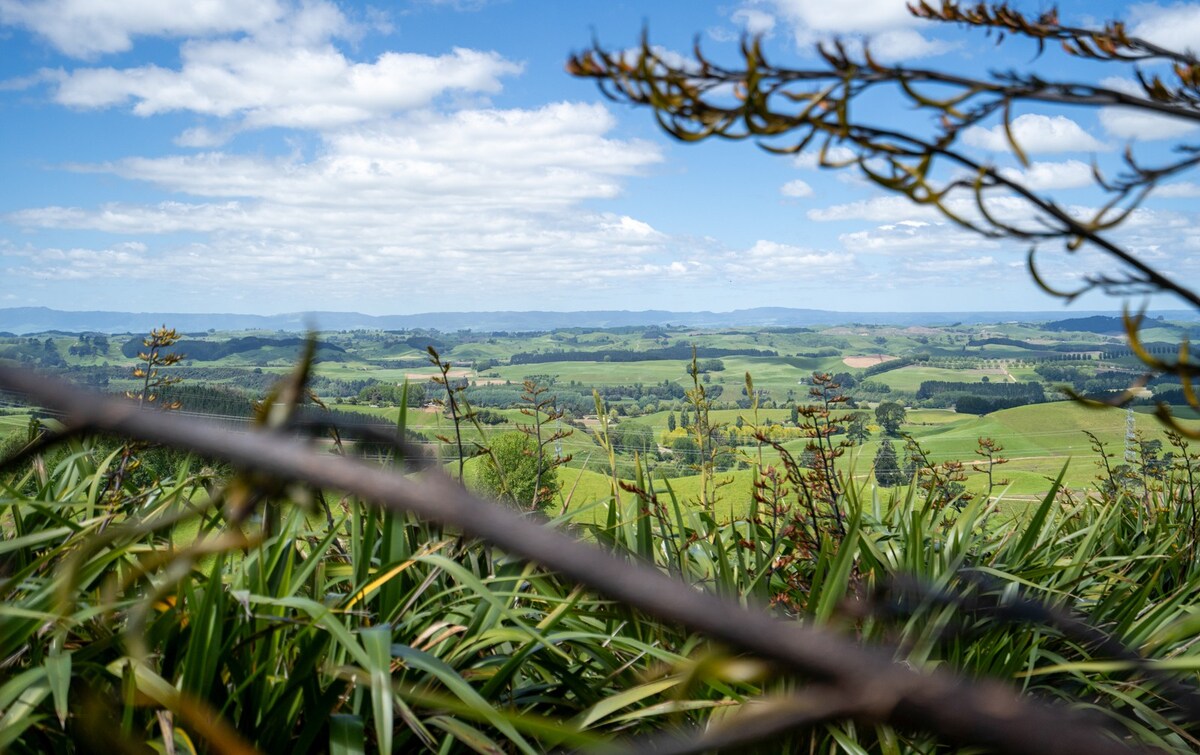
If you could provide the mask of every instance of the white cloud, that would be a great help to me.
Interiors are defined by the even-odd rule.
[[[731,16],[731,20],[745,30],[745,32],[753,36],[768,35],[772,32],[776,24],[776,19],[773,14],[751,7],[744,7],[735,11]]]
[[[772,0],[777,12],[794,23],[806,29],[818,32],[847,33],[868,33],[888,31],[900,27],[915,25],[916,21],[908,10],[906,0],[862,0],[853,3],[833,2],[826,0]]]
[[[959,48],[961,43],[927,38],[912,29],[900,29],[887,31],[873,35],[869,39],[869,49],[873,59],[880,62],[893,62],[935,56]]]
[[[810,148],[796,155],[792,162],[798,168],[811,170],[820,168],[821,150],[815,146]],[[840,145],[831,145],[825,152],[825,161],[836,165],[852,160],[856,157],[856,153],[848,147]]]
[[[1169,49],[1181,52],[1200,50],[1200,4],[1192,3],[1175,3],[1166,7],[1153,3],[1134,5],[1128,12],[1131,23],[1130,35],[1144,38]]]
[[[41,36],[61,52],[74,57],[93,57],[98,54],[128,51],[135,36],[195,36],[258,31],[284,16],[285,7],[275,0],[250,3],[238,0],[0,0],[0,23],[25,27]]]
[[[935,222],[942,216],[937,210],[928,206],[915,204],[905,197],[890,195],[809,210],[807,216],[814,221],[837,221],[862,220],[886,223],[893,223],[908,220],[923,220]]]
[[[108,172],[169,191],[182,198],[147,204],[127,202],[94,207],[39,207],[11,213],[6,219],[28,229],[80,229],[113,234],[149,245],[136,259],[119,260],[183,282],[214,277],[250,288],[266,286],[330,293],[352,309],[355,297],[379,299],[391,290],[443,291],[455,281],[504,293],[576,283],[587,287],[666,270],[680,258],[668,238],[642,219],[584,208],[580,202],[617,196],[624,179],[662,158],[651,143],[608,138],[616,120],[599,104],[559,103],[531,110],[478,110],[444,114],[425,113],[326,133],[316,156],[275,158],[214,152],[123,160],[79,169]],[[46,269],[67,278],[84,274],[112,256],[100,249],[73,257],[58,255]]]
[[[906,262],[906,268],[914,272],[942,273],[970,271],[974,272],[984,268],[992,268],[997,266],[994,257],[988,256],[950,259],[936,259],[914,260]]]
[[[1101,151],[1109,148],[1087,133],[1074,121],[1064,116],[1049,116],[1038,114],[1024,114],[1011,121],[1011,133],[1026,154],[1059,152]],[[1002,124],[989,128],[974,126],[963,132],[962,139],[967,145],[998,152],[1012,150]]]
[[[1018,182],[1035,191],[1058,189],[1077,188],[1092,184],[1094,179],[1091,165],[1077,160],[1068,160],[1063,162],[1033,162],[1027,169],[1005,168],[998,172],[1005,177]]]
[[[44,70],[39,77],[52,83],[54,101],[79,109],[126,107],[142,117],[181,111],[228,121],[215,129],[207,123],[188,130],[176,139],[181,146],[211,147],[220,145],[239,130],[274,126],[329,129],[423,107],[446,93],[477,95],[499,92],[502,78],[520,73],[522,66],[492,52],[458,48],[440,55],[387,51],[365,62],[351,59],[334,43],[360,33],[335,5],[323,0],[311,0],[302,4],[249,4],[204,0],[175,9],[172,1],[152,4],[137,0],[126,3],[55,0],[38,5],[11,0],[0,0],[0,17],[33,26],[72,50],[65,29],[101,27],[109,31],[96,37],[99,50],[127,49],[134,34],[185,35],[177,68],[151,64],[128,67],[84,67],[71,70]],[[128,10],[152,6],[166,13],[146,11],[144,18]],[[47,9],[58,9],[65,20],[48,21]]]
[[[660,45],[651,45],[650,50],[662,64],[674,69],[692,72],[699,72],[700,66],[693,58]],[[621,54],[622,60],[630,66],[636,66],[643,52],[643,48],[639,46],[625,49]]]
[[[784,277],[793,282],[806,282],[818,285],[822,279],[830,275],[850,272],[856,261],[852,253],[822,252],[767,240],[758,240],[751,248],[727,255],[723,268],[726,275],[748,276],[752,279],[776,279]]]
[[[1156,198],[1187,198],[1200,197],[1200,185],[1193,182],[1178,182],[1160,186],[1155,189],[1152,196]]]
[[[784,196],[794,198],[800,198],[810,196],[814,193],[812,187],[804,181],[799,179],[795,179],[786,183],[781,186],[780,191]]]
[[[1099,120],[1108,133],[1118,138],[1144,140],[1152,140],[1176,138],[1195,131],[1197,127],[1195,122],[1119,107],[1104,107],[1099,112]]]
[[[838,36],[852,46],[868,39],[872,55],[881,61],[893,61],[926,57],[943,53],[959,45],[928,38],[911,28],[920,22],[909,12],[906,0],[862,0],[858,2],[830,2],[826,0],[767,0],[775,13],[791,27],[797,46],[803,50],[810,49],[820,41]],[[764,4],[762,0],[752,0],[742,8],[753,9]],[[849,36],[859,36],[858,40],[848,39]]]
[[[53,247],[45,248],[27,247],[15,248],[7,244],[0,244],[0,257],[6,257],[30,260],[27,264],[18,265],[15,270],[17,275],[40,280],[85,280],[97,278],[127,278],[140,279],[151,278],[156,274],[146,255],[147,246],[139,242],[123,242],[99,249],[80,247],[65,249]]]
[[[869,229],[842,234],[839,238],[844,248],[856,253],[883,255],[893,255],[940,258],[950,254],[985,249],[996,249],[999,243],[944,220],[939,222],[903,221],[879,226]]]
[[[1197,128],[1195,122],[1128,107],[1104,107],[1099,112],[1100,123],[1110,135],[1125,139],[1150,140],[1176,138],[1193,131]],[[1108,77],[1100,81],[1101,86],[1138,97],[1146,98],[1146,93],[1136,81],[1119,77]]]
[[[823,222],[862,221],[903,226],[905,221],[938,225],[946,223],[949,219],[934,207],[913,203],[905,196],[888,195],[810,210],[806,213],[809,219]],[[1044,218],[1031,203],[1016,195],[995,193],[986,199],[988,215],[997,221],[1033,232],[1045,230]],[[1160,230],[1183,227],[1187,223],[1175,215],[1139,208],[1129,215],[1121,225],[1122,231],[1150,227],[1155,227]],[[944,199],[943,204],[956,216],[981,226],[990,225],[980,213],[975,199],[971,191],[963,190]],[[1070,215],[1079,220],[1092,220],[1099,208],[1085,205],[1069,205],[1063,208]],[[1111,209],[1109,218],[1120,210]]]
[[[628,216],[621,216],[613,222],[609,222],[602,224],[606,230],[614,232],[617,236],[632,240],[657,240],[666,239],[665,235],[654,229],[651,225]]]
[[[230,131],[220,132],[213,131],[201,126],[187,129],[175,138],[174,142],[177,146],[197,148],[210,148],[220,146],[226,143],[232,135]]]
[[[54,97],[61,104],[82,108],[106,108],[133,101],[133,113],[144,116],[180,111],[219,117],[241,117],[247,127],[285,126],[307,128],[331,128],[429,104],[435,97],[447,91],[494,92],[500,89],[500,77],[520,72],[520,67],[493,53],[458,48],[442,56],[389,52],[380,55],[374,63],[353,63],[328,42],[310,46],[271,46],[255,38],[188,43],[182,47],[182,68],[174,70],[152,65],[126,69],[104,68],[80,69],[61,75]]]

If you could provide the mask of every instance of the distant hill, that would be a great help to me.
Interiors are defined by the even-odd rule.
[[[302,332],[310,328],[329,331],[365,329],[374,330],[406,330],[419,329],[527,332],[580,327],[613,327],[678,325],[696,327],[794,327],[854,324],[893,326],[975,324],[1016,321],[1039,322],[1059,320],[1063,311],[1035,312],[848,312],[776,307],[764,307],[723,312],[695,312],[602,310],[569,312],[530,311],[448,312],[381,316],[341,312],[288,313],[268,316],[224,313],[139,313],[104,311],[64,311],[41,307],[0,309],[0,330],[20,334],[52,331],[142,334],[164,324],[190,334],[211,329],[222,331],[261,331]],[[1196,312],[1180,310],[1156,312],[1170,320],[1196,321],[1200,316]],[[1085,318],[1107,316],[1100,312],[1078,312]]]
[[[1045,323],[1041,326],[1043,330],[1063,332],[1088,332],[1109,335],[1125,335],[1126,331],[1124,321],[1121,317],[1117,317],[1102,315],[1093,315],[1093,316],[1065,319]],[[1147,320],[1145,327],[1153,327],[1160,325]],[[1165,317],[1165,319],[1194,319],[1192,318],[1179,318]],[[1155,317],[1164,316],[1160,314]],[[1156,318],[1148,318],[1152,320]]]

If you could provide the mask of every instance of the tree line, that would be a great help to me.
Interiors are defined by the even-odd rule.
[[[254,336],[247,336],[224,341],[180,340],[163,353],[180,354],[194,361],[215,361],[231,355],[244,353],[266,348],[278,348],[287,349],[291,358],[298,358],[306,339],[299,337],[273,339]],[[323,342],[317,346],[317,361],[340,361],[345,359],[346,350],[335,344]],[[125,342],[121,348],[121,353],[128,358],[135,359],[143,348],[142,337],[135,337]]]
[[[686,344],[677,344],[671,346],[645,350],[611,349],[587,351],[519,352],[512,355],[510,365],[569,361],[584,362],[622,362],[645,361],[688,360],[692,357],[693,347]],[[714,358],[740,356],[755,357],[774,357],[779,355],[776,350],[744,349],[734,349],[714,347],[695,347],[695,355],[699,358]]]

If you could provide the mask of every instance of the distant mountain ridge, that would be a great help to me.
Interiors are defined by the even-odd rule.
[[[299,332],[312,328],[320,330],[400,330],[423,329],[521,332],[573,328],[592,328],[667,325],[702,327],[795,327],[858,324],[891,326],[977,324],[1015,321],[1040,322],[1063,319],[1064,311],[994,312],[847,312],[779,307],[761,307],[722,312],[697,312],[602,310],[567,312],[541,311],[442,312],[403,315],[371,315],[342,312],[309,312],[272,315],[171,313],[138,313],[107,311],[63,311],[42,307],[0,308],[0,331],[21,334],[59,330],[65,332],[142,333],[164,324],[184,332],[253,330]],[[1190,310],[1160,310],[1151,314],[1175,320],[1196,321],[1200,314]],[[1111,316],[1111,312],[1083,311],[1070,313],[1076,317]]]

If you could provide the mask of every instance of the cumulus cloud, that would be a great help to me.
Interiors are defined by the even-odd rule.
[[[1160,186],[1155,189],[1152,196],[1158,198],[1187,198],[1200,197],[1200,185],[1193,182],[1178,182]]]
[[[926,205],[918,205],[901,196],[888,195],[809,210],[807,215],[811,220],[828,222],[835,221],[865,220],[886,223],[891,223],[910,220],[924,220],[931,223],[942,217],[936,209]]]
[[[954,48],[957,44],[929,38],[912,28],[918,23],[908,10],[906,0],[864,0],[852,3],[839,3],[826,0],[752,0],[743,4],[738,12],[769,13],[789,25],[798,48],[808,50],[821,41],[838,35],[851,45],[869,42],[872,53],[879,60],[896,61],[937,55]]]
[[[1109,134],[1119,138],[1127,139],[1150,140],[1177,138],[1196,130],[1197,126],[1194,121],[1175,118],[1127,107],[1106,107],[1100,109],[1099,116],[1101,124]],[[1100,82],[1102,86],[1128,94],[1144,98],[1147,97],[1142,87],[1135,81],[1119,77],[1108,77]],[[1200,6],[1194,12],[1200,17]]]
[[[807,214],[809,219],[822,222],[866,221],[878,224],[885,229],[893,225],[898,228],[948,225],[955,228],[941,212],[931,206],[914,203],[902,196],[887,195],[809,210]],[[991,218],[1011,226],[1034,232],[1045,231],[1047,219],[1032,205],[1021,197],[1009,194],[997,194],[987,198],[987,211]],[[1128,215],[1117,230],[1106,234],[1111,238],[1148,229],[1169,234],[1178,234],[1190,221],[1175,213],[1139,208]],[[989,224],[980,212],[972,193],[964,191],[944,199],[943,203],[955,216],[981,226]],[[1080,204],[1061,207],[1072,217],[1081,221],[1092,221],[1101,208]],[[1122,211],[1118,208],[1109,208],[1107,218]]]
[[[873,221],[873,227],[840,234],[841,247],[861,258],[874,258],[870,269],[888,269],[887,280],[898,287],[939,285],[938,274],[967,273],[975,280],[1014,274],[1009,269],[1023,268],[1025,247],[1008,239],[988,239],[929,213],[928,208],[894,201],[897,197],[882,197],[808,212],[811,219]],[[1104,234],[1111,241],[1176,279],[1189,279],[1200,273],[1200,227],[1193,214],[1141,208],[1134,211],[1120,226]],[[1078,253],[1067,254],[1060,243],[1042,245],[1038,269],[1050,279],[1068,288],[1084,274],[1099,272],[1120,274],[1119,262],[1086,244]],[[995,217],[1034,229],[1038,227],[1032,209],[1013,196],[993,199],[990,209]],[[1071,216],[1081,220],[1092,218],[1099,208],[1083,205],[1069,205],[1064,208]],[[976,221],[969,199],[952,199],[949,206],[959,215]],[[1177,183],[1179,196],[1200,194],[1200,188]]]
[[[1139,4],[1131,7],[1129,11],[1131,26],[1130,33],[1134,36],[1141,37],[1167,48],[1181,52],[1197,52],[1200,38],[1200,4],[1183,2],[1165,6],[1154,3]]]
[[[962,43],[928,38],[912,29],[897,29],[871,35],[867,41],[872,57],[879,62],[894,62],[936,56],[958,48]]]
[[[821,152],[820,148],[811,148],[796,155],[792,162],[797,168],[811,170],[820,168]],[[838,164],[847,162],[856,158],[856,153],[848,147],[840,145],[831,145],[825,152],[825,159],[827,163]]]
[[[223,280],[316,286],[347,297],[379,295],[392,287],[421,286],[430,293],[456,280],[488,283],[510,293],[520,284],[534,289],[571,281],[589,285],[664,271],[678,258],[667,237],[643,219],[584,208],[581,202],[618,196],[624,179],[661,159],[658,148],[644,142],[610,138],[616,120],[599,104],[557,103],[534,109],[474,110],[443,114],[426,113],[327,133],[316,156],[263,157],[220,152],[127,159],[78,169],[106,172],[171,192],[181,198],[151,203],[124,202],[95,207],[41,206],[9,214],[6,219],[28,229],[80,229],[108,233],[149,243],[155,270],[189,280],[219,272]],[[52,267],[62,273],[91,270],[83,256],[59,259]]]
[[[215,131],[202,126],[190,128],[181,133],[173,140],[177,146],[197,148],[208,148],[220,146],[226,143],[233,134],[232,130]]]
[[[306,128],[330,128],[428,105],[434,98],[449,91],[492,93],[499,91],[501,77],[519,73],[522,68],[495,53],[456,48],[451,53],[435,56],[412,53],[385,52],[371,63],[352,62],[329,42],[302,45],[265,43],[256,37],[236,40],[192,41],[183,45],[179,70],[150,65],[128,68],[85,68],[59,74],[54,99],[65,106],[92,109],[132,104],[132,111],[141,117],[180,111],[224,118],[239,117],[246,127],[284,126]]]
[[[790,245],[768,240],[758,240],[751,248],[726,255],[724,273],[741,277],[749,275],[753,279],[769,278],[776,280],[783,278],[795,282],[805,281],[813,285],[819,285],[822,279],[834,274],[851,272],[855,264],[855,256],[850,253],[826,252]]]
[[[838,36],[852,53],[861,54],[862,45],[869,43],[872,54],[878,61],[897,61],[937,55],[958,47],[961,43],[929,38],[912,28],[917,22],[908,11],[905,0],[866,0],[854,3],[839,3],[822,0],[745,0],[728,15],[732,26],[709,28],[708,35],[719,42],[732,41],[747,33],[753,35],[771,35],[781,24],[787,27],[801,52],[811,54],[818,43]]]
[[[916,21],[908,10],[906,0],[864,0],[852,3],[836,3],[825,0],[773,0],[773,5],[778,13],[794,23],[812,31],[838,33],[865,33],[880,32],[914,25]]]
[[[929,222],[908,220],[881,225],[871,228],[842,234],[839,239],[843,247],[855,253],[923,258],[940,258],[949,255],[982,249],[997,249],[1001,245],[995,240],[986,238],[946,221]]]
[[[776,24],[776,19],[774,15],[761,9],[750,7],[736,9],[731,16],[732,21],[752,36],[769,35],[773,30]]]
[[[120,242],[104,248],[74,247],[70,248],[46,247],[14,247],[6,243],[0,244],[0,256],[28,260],[27,264],[17,264],[15,271],[17,275],[37,280],[86,280],[100,278],[124,278],[143,279],[153,277],[156,273],[153,266],[148,263],[147,246],[140,242]]]
[[[1081,128],[1076,122],[1064,116],[1049,116],[1038,114],[1023,114],[1011,122],[1012,135],[1026,154],[1060,152],[1101,151],[1109,148]],[[970,146],[998,152],[1012,150],[1002,124],[989,128],[976,126],[966,129],[962,136],[963,142]]]
[[[59,51],[71,56],[86,58],[101,54],[128,51],[132,46],[134,37],[154,35],[174,37],[256,32],[279,20],[285,14],[286,6],[277,0],[249,3],[239,0],[126,0],[118,2],[99,2],[95,0],[0,0],[0,23],[25,27],[44,38]]]
[[[996,260],[991,256],[948,259],[936,259],[914,260],[906,262],[906,268],[914,272],[922,272],[939,274],[968,271],[975,272],[987,268],[993,268],[997,266]]]
[[[810,196],[814,193],[812,187],[804,181],[799,179],[795,179],[782,185],[780,189],[781,194],[787,197],[794,198],[800,198]]]
[[[1036,191],[1059,189],[1076,188],[1091,185],[1094,179],[1091,165],[1077,160],[1069,160],[1062,162],[1032,162],[1027,169],[1007,168],[999,170],[1000,174],[1025,186]]]
[[[1107,132],[1115,137],[1127,139],[1152,140],[1176,138],[1195,131],[1197,127],[1194,122],[1118,107],[1107,107],[1101,109],[1099,113],[1100,122]]]
[[[521,73],[522,66],[493,52],[458,48],[439,55],[389,51],[367,60],[353,60],[335,42],[356,38],[361,30],[336,6],[323,0],[243,4],[224,0],[148,3],[135,0],[124,3],[53,0],[41,3],[0,0],[0,21],[30,26],[69,54],[128,50],[135,35],[184,36],[177,68],[155,64],[45,70],[18,83],[25,86],[42,81],[49,82],[55,102],[76,109],[128,108],[140,117],[180,112],[224,120],[219,127],[204,123],[178,136],[179,145],[204,148],[220,145],[239,130],[277,126],[299,128],[329,129],[427,106],[445,94],[489,95],[500,91],[503,78]]]

